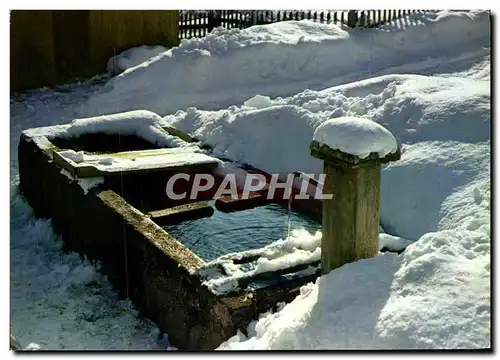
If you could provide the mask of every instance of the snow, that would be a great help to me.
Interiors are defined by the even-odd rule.
[[[222,163],[220,160],[201,153],[201,149],[194,147],[186,147],[173,151],[163,151],[159,150],[122,153],[118,155],[109,154],[103,155],[86,154],[82,151],[66,150],[57,153],[67,160],[69,164],[75,167],[92,165],[96,170],[108,173],[132,170],[142,170],[172,167],[196,165],[217,163],[218,164]]]
[[[203,282],[211,292],[217,294],[223,294],[238,289],[238,280],[245,278],[249,278],[258,274],[287,268],[299,265],[306,264],[319,260],[321,255],[320,240],[321,242],[321,232],[316,232],[316,234],[311,234],[303,229],[298,230],[294,229],[291,233],[289,238],[279,240],[261,249],[247,251],[240,253],[240,257],[246,255],[260,254],[260,256],[253,268],[249,271],[245,269],[246,264],[233,264],[232,258],[235,254],[228,254],[220,258],[205,264],[199,271],[208,279]],[[228,276],[208,276],[205,274],[207,270],[212,268],[216,264],[222,266]]]
[[[273,103],[270,97],[267,96],[257,95],[244,102],[243,105],[247,107],[252,107],[258,109],[265,108],[271,106]]]
[[[458,224],[467,224],[467,220],[477,212],[482,215],[481,207],[474,202],[473,188],[479,186],[489,192],[490,180],[490,142],[423,141],[413,144],[404,144],[401,159],[384,167],[382,172],[381,195],[381,222],[387,232],[413,240],[416,240],[427,232],[450,229]],[[481,135],[479,126],[470,136]],[[454,125],[450,122],[450,134]],[[405,209],[403,214],[400,209]]]
[[[128,301],[120,299],[103,274],[76,254],[62,252],[62,241],[54,234],[48,220],[37,219],[18,192],[17,147],[20,132],[28,127],[68,123],[71,119],[138,109],[155,111],[154,123],[171,125],[214,146],[214,153],[273,172],[321,173],[322,163],[309,155],[309,145],[316,129],[327,120],[351,116],[373,121],[388,129],[402,146],[402,158],[383,167],[381,187],[381,222],[386,234],[379,234],[379,246],[407,247],[401,255],[389,253],[348,264],[301,288],[300,296],[274,313],[262,314],[260,320],[250,323],[246,336],[240,333],[220,345],[220,349],[336,349],[485,348],[490,346],[491,310],[491,256],[490,205],[491,201],[490,20],[488,12],[444,12],[410,15],[406,20],[375,30],[362,30],[302,21],[259,26],[240,31],[218,29],[203,39],[193,39],[131,69],[102,85],[101,80],[54,90],[38,90],[11,100],[11,306],[12,332],[24,347],[47,349],[163,349],[169,345],[156,326],[141,317]],[[261,260],[260,271],[318,256],[318,234],[294,234],[292,243],[284,241],[278,257]],[[223,292],[233,288],[237,278],[249,274],[221,258],[234,281],[212,278],[215,289]],[[145,121],[144,129],[157,126]]]
[[[370,119],[387,128],[401,144],[428,141],[486,142],[490,136],[490,86],[489,77],[475,77],[449,76],[387,75],[329,88],[319,91],[306,90],[290,97],[272,99],[272,106],[256,108],[243,106],[213,111],[198,110],[192,107],[165,117],[164,122],[192,135],[201,140],[214,146],[217,153],[238,161],[246,162],[267,171],[290,172],[301,170],[307,173],[318,173],[322,168],[322,162],[309,156],[309,146],[315,130],[323,121],[344,116],[352,116]],[[489,57],[481,58],[477,71],[489,70]],[[248,131],[248,123],[252,123],[252,130]],[[284,152],[292,156],[283,157]]]
[[[10,305],[11,331],[24,349],[59,350],[65,349],[80,350],[158,350],[171,348],[167,338],[161,334],[157,326],[150,321],[140,316],[136,308],[127,300],[120,299],[104,274],[93,264],[74,253],[63,252],[63,240],[53,232],[50,220],[35,218],[32,210],[19,193],[19,178],[17,164],[17,147],[22,130],[35,126],[48,126],[60,123],[69,123],[75,116],[75,107],[102,85],[99,78],[87,83],[66,86],[56,89],[40,89],[11,98],[10,163],[11,173],[10,208]]]
[[[390,253],[346,265],[318,279],[315,284],[310,284],[303,287],[299,296],[280,311],[265,316],[255,324],[255,334],[248,338],[240,334],[223,343],[219,349],[225,350],[252,349],[281,350],[308,349],[378,349],[480,348],[489,346],[490,304],[489,236],[480,232],[473,233],[452,231],[445,231],[441,233],[429,233],[407,249],[400,257]]]
[[[100,177],[96,177],[92,178],[78,179],[78,183],[84,191],[85,196],[91,188],[95,187],[100,184],[104,183],[104,178]]]
[[[164,131],[161,126],[162,118],[149,111],[139,110],[122,113],[73,120],[69,125],[38,128],[25,131],[26,135],[39,136],[45,135],[48,139],[57,138],[74,138],[85,134],[100,133],[115,135],[134,135],[160,147],[177,148],[176,150],[150,150],[142,151],[136,155],[131,153],[116,155],[87,154],[83,151],[66,150],[57,152],[73,166],[84,165],[92,165],[98,170],[108,172],[114,172],[132,169],[149,169],[170,166],[205,164],[219,161],[200,152],[204,152],[193,143],[189,143]]]
[[[367,119],[351,117],[341,117],[339,118],[331,119],[323,122],[314,132],[313,139],[319,143],[325,145],[334,150],[339,150],[345,153],[357,156],[361,159],[368,157],[372,153],[377,153],[380,158],[397,151],[397,142],[393,135],[385,128],[376,122]]]
[[[100,177],[89,178],[81,179],[75,179],[69,172],[64,169],[61,169],[60,173],[67,177],[69,179],[73,181],[76,180],[78,184],[83,190],[85,195],[89,193],[87,192],[94,187],[98,186],[100,184],[104,183],[104,178]]]
[[[85,161],[86,156],[83,151],[79,151],[75,152],[74,150],[66,150],[64,151],[60,151],[59,154],[63,157],[72,161],[76,163],[81,163]]]
[[[352,29],[348,27],[316,23],[309,20],[281,22],[267,25],[255,26],[243,30],[218,28],[203,38],[184,39],[179,46],[159,55],[150,61],[143,63],[112,79],[98,92],[82,105],[80,111],[97,115],[137,109],[147,109],[162,115],[192,106],[203,109],[218,109],[240,104],[258,94],[264,96],[288,96],[307,89],[321,89],[378,75],[406,72],[419,73],[432,73],[457,61],[466,61],[471,52],[485,53],[483,47],[489,45],[490,14],[484,11],[462,12],[441,11],[408,15],[405,20],[391,23],[378,30]]]
[[[164,117],[164,123],[177,128],[213,146],[215,155],[246,163],[271,173],[291,173],[298,171],[315,175],[322,171],[322,161],[310,156],[309,146],[315,130],[327,120],[353,116],[376,122],[388,129],[402,146],[402,155],[400,160],[383,167],[381,187],[381,222],[387,232],[411,240],[416,240],[426,232],[439,230],[442,217],[448,216],[443,201],[458,188],[471,182],[489,178],[490,154],[490,81],[484,70],[489,70],[489,58],[479,58],[474,68],[481,76],[463,76],[460,72],[445,76],[389,75],[338,86],[319,91],[306,90],[290,97],[273,99],[270,106],[258,108],[243,106],[214,111],[208,111],[192,108]]]
[[[80,136],[84,134],[99,133],[103,133],[111,135],[134,135],[162,147],[175,147],[190,146],[192,145],[174,136],[170,135],[161,129],[160,125],[161,117],[151,111],[141,110],[136,110],[122,113],[95,117],[76,119],[71,122],[70,126],[61,131],[55,132],[51,134],[52,137],[57,136],[63,138],[72,138]],[[78,156],[74,159],[79,160]]]
[[[398,237],[384,233],[380,233],[379,236],[379,250],[386,249],[390,251],[396,252],[405,250],[407,246],[413,243],[413,241],[411,241]]]
[[[222,295],[238,289],[238,280],[249,278],[262,273],[275,271],[312,263],[321,260],[321,244],[322,234],[320,230],[313,234],[304,229],[293,229],[288,238],[278,240],[260,249],[250,250],[238,253],[231,253],[207,263],[198,270],[204,280],[203,284],[215,294]],[[404,250],[412,241],[382,233],[379,236],[379,250],[398,251]],[[258,259],[249,267],[249,263],[234,264],[232,259],[259,255]],[[317,266],[309,266],[302,275],[311,274],[317,270]],[[223,275],[217,271],[213,271],[213,267],[221,266],[227,274]]]
[[[168,48],[160,45],[150,46],[142,46],[131,48],[124,51],[118,55],[112,57],[108,60],[107,67],[108,72],[112,75],[117,75],[123,72],[128,69],[136,66],[148,61],[162,53],[168,51]]]

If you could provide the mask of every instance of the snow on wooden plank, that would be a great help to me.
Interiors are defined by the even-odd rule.
[[[214,158],[204,154],[195,152],[193,148],[176,148],[172,149],[161,149],[134,151],[111,154],[103,154],[89,155],[82,152],[76,152],[72,150],[60,151],[54,151],[53,156],[55,162],[68,171],[74,176],[78,178],[84,178],[110,175],[125,174],[158,170],[183,171],[203,170],[214,169],[220,161]]]

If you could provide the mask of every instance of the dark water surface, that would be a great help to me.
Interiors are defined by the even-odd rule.
[[[204,260],[209,261],[225,254],[263,247],[279,239],[283,239],[287,236],[288,220],[288,210],[276,204],[271,204],[246,210],[228,213],[216,210],[211,217],[188,221],[173,225],[164,226],[163,228]],[[292,210],[291,215],[291,229],[304,228],[310,232],[315,232],[321,228],[321,223]]]

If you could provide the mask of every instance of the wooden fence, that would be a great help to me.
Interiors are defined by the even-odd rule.
[[[352,10],[339,11],[329,10],[322,11],[282,10],[278,11],[256,10],[251,11],[235,10],[209,10],[205,11],[180,11],[179,20],[179,35],[181,39],[186,39],[194,37],[204,37],[215,28],[222,27],[229,29],[234,28],[244,29],[254,25],[266,24],[283,21],[308,19],[317,22],[331,24],[345,24],[351,27],[360,27],[365,28],[376,27],[386,22],[389,22],[412,13],[425,12],[430,10]]]
[[[79,78],[86,78],[105,71],[108,59],[115,54],[132,47],[146,44],[151,45],[177,46],[179,42],[178,25],[178,11],[174,10],[46,10],[12,10],[10,14],[10,77],[11,91],[17,91],[44,86],[51,86],[72,81]]]

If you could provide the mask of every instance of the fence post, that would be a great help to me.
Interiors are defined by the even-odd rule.
[[[372,153],[366,158],[361,159],[357,156],[345,153],[313,140],[310,146],[312,156],[324,161],[324,172],[326,176],[323,189],[323,194],[333,194],[332,199],[322,199],[322,227],[321,256],[321,268],[323,275],[347,263],[361,259],[374,257],[378,252],[378,245],[380,210],[380,188],[381,164],[398,160],[401,155],[399,145],[396,152],[381,158],[377,153]]]
[[[368,26],[367,16],[366,16],[364,11],[362,11],[359,20],[360,27],[363,28]]]
[[[214,21],[214,11],[209,11],[208,14],[208,18],[207,22],[208,32],[211,32],[213,30],[214,26],[213,27]]]
[[[213,10],[208,12],[208,32],[210,32],[215,28],[220,27],[222,23],[221,18],[221,11],[217,10]]]
[[[352,28],[353,28],[356,26],[358,18],[356,10],[349,10],[348,13],[347,25]]]

